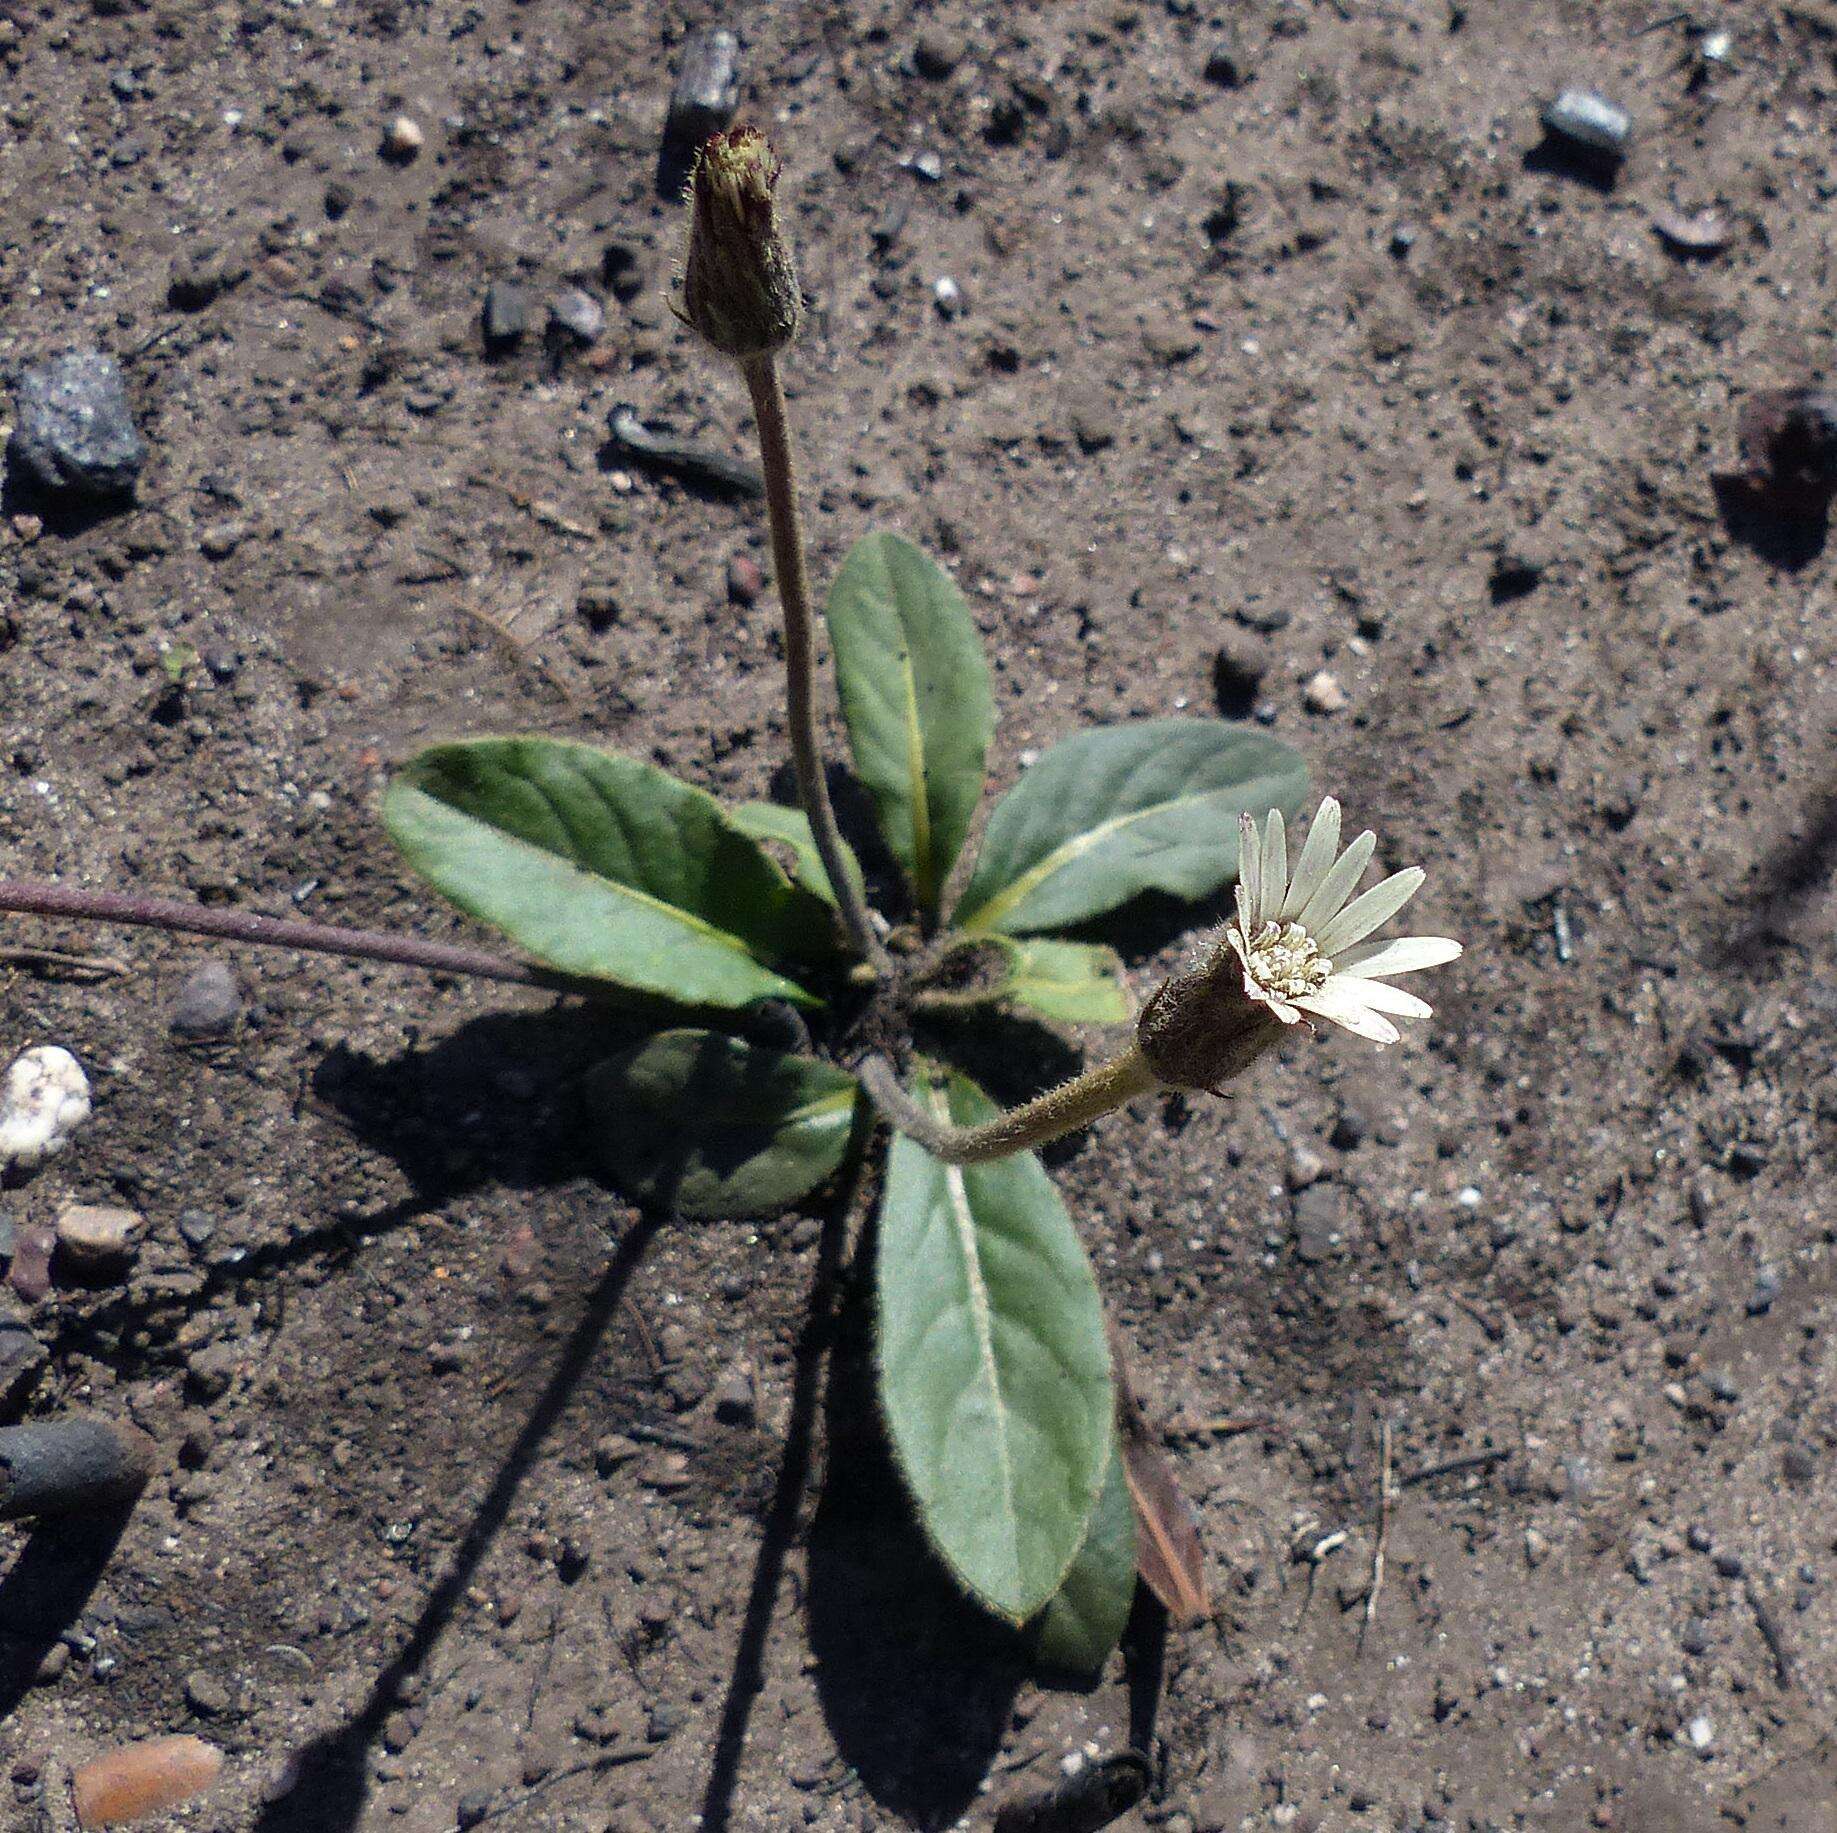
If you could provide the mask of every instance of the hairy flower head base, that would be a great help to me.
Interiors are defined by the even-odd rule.
[[[1340,851],[1341,809],[1328,797],[1321,803],[1291,874],[1283,816],[1273,809],[1261,827],[1248,815],[1240,817],[1240,860],[1235,915],[1201,966],[1164,984],[1149,1002],[1138,1026],[1138,1045],[1161,1080],[1173,1087],[1212,1089],[1239,1073],[1296,1024],[1318,1018],[1382,1046],[1400,1038],[1393,1017],[1426,1018],[1432,1011],[1425,1001],[1388,983],[1390,977],[1450,962],[1463,952],[1458,941],[1439,937],[1367,938],[1399,912],[1425,880],[1420,868],[1406,868],[1355,897],[1357,883],[1375,852],[1376,837],[1367,830]]]

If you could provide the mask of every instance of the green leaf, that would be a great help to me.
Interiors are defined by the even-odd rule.
[[[1107,912],[1147,889],[1167,892],[1191,900],[1205,896],[1236,876],[1238,814],[1298,810],[1306,791],[1306,767],[1298,753],[1273,737],[1217,720],[1171,717],[1085,731],[1058,745],[1032,767],[994,810],[970,884],[958,906],[957,927],[1020,933],[1073,925]]]
[[[1105,1479],[1084,1544],[1057,1593],[1026,1629],[1033,1655],[1042,1665],[1080,1676],[1094,1675],[1120,1640],[1131,1612],[1136,1585],[1135,1515],[1119,1451],[1113,1446]]]
[[[834,908],[837,901],[814,839],[809,820],[802,810],[768,802],[750,802],[731,807],[727,812],[734,825],[755,839],[776,842],[790,849],[793,857],[791,875],[794,881]],[[844,841],[843,869],[864,904],[866,900],[865,882],[856,856]]]
[[[1132,1017],[1132,1002],[1122,978],[1122,961],[1115,951],[1105,946],[1038,938],[1011,942],[1012,975],[1004,991],[1005,997],[1051,1020],[1071,1024],[1122,1024]]]
[[[878,1237],[879,1386],[892,1444],[927,1537],[964,1588],[985,1607],[1019,1626],[1058,1592],[1084,1540],[1112,1452],[1113,1406],[1108,1349],[1095,1279],[1066,1209],[1038,1160],[1027,1153],[983,1165],[947,1166],[902,1134],[891,1146]],[[997,1111],[974,1085],[956,1076],[928,1096],[935,1110],[960,1124],[984,1121]]]
[[[839,695],[857,769],[874,800],[881,829],[926,912],[935,910],[942,887],[966,837],[983,789],[985,758],[995,723],[990,678],[975,624],[954,581],[912,544],[892,534],[868,535],[851,550],[836,577],[825,611],[834,650]]]
[[[701,1029],[668,1030],[596,1066],[586,1077],[585,1091],[598,1154],[616,1185],[631,1198],[690,1217],[711,1218],[769,1213],[794,1202],[836,1172],[848,1147],[857,1090],[853,1078],[830,1065]]]
[[[818,1005],[805,989],[773,970],[777,962],[808,952],[813,930],[828,931],[829,917],[821,901],[795,886],[709,795],[648,764],[585,745],[536,737],[443,744],[420,753],[393,781],[384,799],[384,823],[410,864],[456,905],[503,931],[537,960],[568,973],[620,983],[696,1005],[736,1008],[769,996]]]

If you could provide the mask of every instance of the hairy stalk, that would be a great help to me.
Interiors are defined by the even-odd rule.
[[[870,1056],[857,1067],[860,1081],[885,1119],[944,1162],[958,1164],[981,1162],[1012,1155],[1086,1126],[1135,1097],[1166,1086],[1133,1043],[1116,1056],[1064,1084],[985,1123],[967,1128],[942,1124],[906,1091],[891,1064],[884,1057]]]
[[[608,991],[599,984],[544,967],[475,950],[380,932],[268,917],[162,899],[87,890],[39,882],[0,880],[0,911],[119,924],[210,936],[247,944],[287,948],[388,962],[432,971],[567,992],[587,993]]]
[[[785,400],[774,351],[739,359],[754,407],[767,493],[768,518],[775,578],[783,612],[787,679],[787,717],[798,793],[855,950],[882,975],[891,975],[892,964],[874,929],[867,908],[843,866],[845,853],[824,776],[816,716],[813,617],[794,462]]]

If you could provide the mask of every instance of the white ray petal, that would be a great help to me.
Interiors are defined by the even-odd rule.
[[[1395,1016],[1420,1019],[1431,1017],[1432,1008],[1416,995],[1383,981],[1353,977],[1342,979],[1336,975],[1330,978],[1328,985],[1338,983],[1371,1009]]]
[[[1321,952],[1331,958],[1336,950],[1362,940],[1400,911],[1425,880],[1426,872],[1414,866],[1395,873],[1354,900],[1323,926],[1313,931],[1316,943]]]
[[[1317,889],[1331,866],[1338,847],[1341,818],[1340,804],[1333,798],[1324,799],[1314,817],[1277,920],[1286,922],[1295,918]]]
[[[1448,938],[1426,936],[1397,938],[1356,944],[1331,957],[1335,974],[1366,978],[1387,977],[1443,965],[1458,958],[1464,952],[1460,943]]]
[[[1318,939],[1320,928],[1342,907],[1375,852],[1376,835],[1368,830],[1356,837],[1330,869],[1295,920]]]
[[[1262,844],[1254,821],[1247,813],[1239,817],[1240,846],[1239,863],[1239,882],[1245,893],[1253,932],[1261,920],[1260,905]]]
[[[1262,865],[1260,920],[1266,922],[1274,920],[1286,897],[1288,873],[1285,822],[1280,810],[1271,809],[1265,826]]]
[[[1380,1044],[1397,1042],[1401,1035],[1392,1024],[1357,995],[1353,989],[1360,983],[1338,983],[1331,980],[1315,992],[1301,997],[1295,1003],[1304,1011],[1325,1019],[1358,1036]]]

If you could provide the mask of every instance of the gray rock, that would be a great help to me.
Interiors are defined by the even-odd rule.
[[[1313,1264],[1326,1260],[1343,1246],[1352,1226],[1344,1190],[1336,1184],[1324,1181],[1311,1184],[1296,1196],[1294,1204],[1294,1231],[1297,1256],[1305,1263]]]
[[[487,288],[482,310],[483,335],[487,347],[496,350],[505,349],[519,342],[528,328],[529,310],[527,298],[522,289],[508,282],[499,281]]]
[[[22,371],[16,384],[16,424],[10,447],[12,460],[48,491],[106,500],[131,493],[145,460],[146,448],[132,420],[122,373],[114,357],[92,349],[69,352]]]
[[[591,345],[598,341],[605,328],[605,314],[600,302],[580,288],[568,287],[556,294],[549,303],[549,319],[551,331],[574,339],[584,345]]]
[[[664,136],[666,147],[681,155],[692,154],[704,139],[729,125],[737,108],[740,79],[739,42],[735,34],[727,29],[710,29],[693,34],[684,45],[682,60],[669,104]]]
[[[227,962],[209,959],[189,974],[174,1002],[168,1020],[171,1031],[181,1037],[200,1040],[222,1038],[234,1030],[242,1014],[243,1002],[240,988]]]

